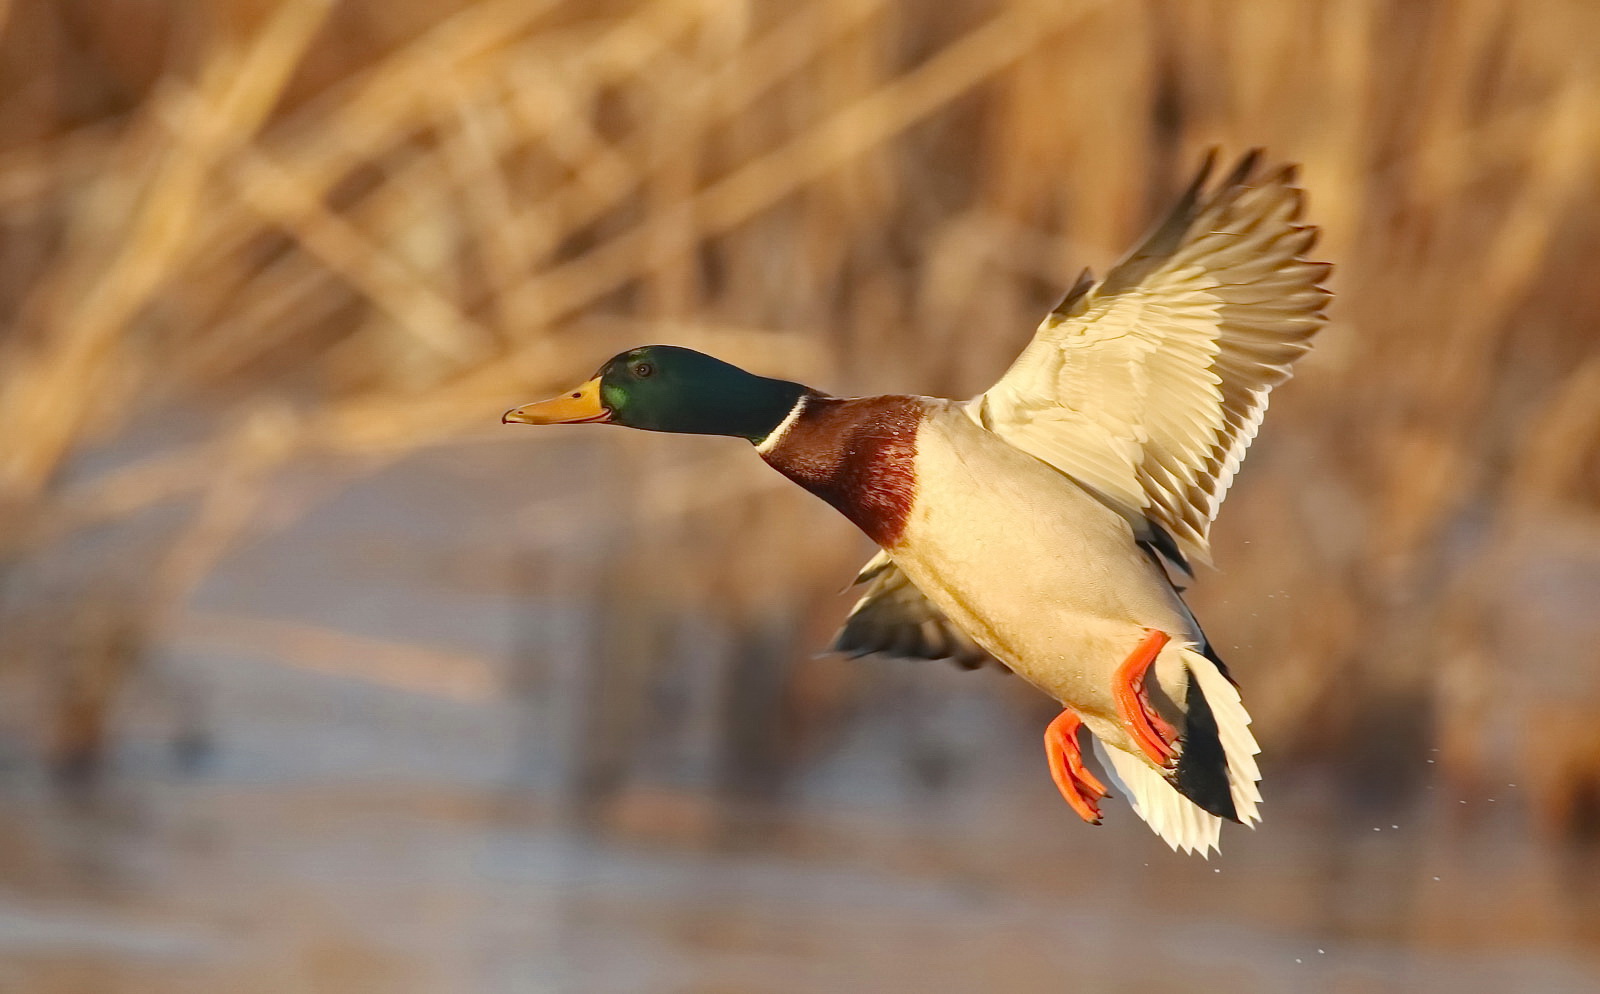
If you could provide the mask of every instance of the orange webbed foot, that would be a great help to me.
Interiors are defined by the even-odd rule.
[[[1134,741],[1151,761],[1162,767],[1169,767],[1177,756],[1177,730],[1154,711],[1149,702],[1144,685],[1148,671],[1171,637],[1166,633],[1152,628],[1141,643],[1116,671],[1113,688],[1115,700],[1120,716]]]
[[[1072,710],[1063,710],[1047,727],[1044,734],[1045,749],[1052,778],[1066,801],[1083,820],[1091,824],[1100,824],[1101,816],[1097,801],[1107,795],[1106,787],[1084,766],[1078,736],[1082,722]]]

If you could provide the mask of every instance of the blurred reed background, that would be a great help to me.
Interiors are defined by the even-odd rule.
[[[668,340],[834,391],[967,395],[993,381],[1083,265],[1103,271],[1177,191],[1205,148],[1263,146],[1302,165],[1322,257],[1335,263],[1333,324],[1276,398],[1215,535],[1220,572],[1202,573],[1191,599],[1236,669],[1267,751],[1267,827],[1280,817],[1302,832],[1278,843],[1276,880],[1298,873],[1291,857],[1339,848],[1328,881],[1369,865],[1335,839],[1447,791],[1473,802],[1438,830],[1474,832],[1490,787],[1518,784],[1482,844],[1581,853],[1600,830],[1600,6],[1583,3],[16,0],[0,5],[0,748],[13,812],[0,877],[13,897],[7,979],[39,990],[257,989],[208,958],[39,939],[37,904],[128,908],[130,886],[162,921],[226,914],[173,906],[171,878],[103,871],[129,843],[103,826],[175,808],[228,837],[266,812],[322,801],[239,801],[240,784],[469,783],[497,801],[448,816],[490,825],[572,824],[596,838],[693,850],[909,783],[882,818],[914,826],[930,791],[958,809],[986,770],[1013,770],[982,795],[983,809],[938,817],[979,821],[1019,803],[1049,859],[1117,851],[1119,860],[1175,859],[1127,817],[1091,832],[1050,798],[1036,748],[1048,704],[996,674],[962,675],[938,665],[813,658],[850,602],[839,590],[865,543],[831,513],[726,440],[500,427],[504,409],[573,383],[624,346]],[[260,989],[830,990],[832,977],[694,973],[704,959],[783,946],[765,933],[715,941],[674,933],[651,941],[691,950],[665,981],[604,973],[614,949],[500,986],[473,961],[306,912],[306,892],[249,902],[307,947],[274,933]],[[1594,968],[1600,899],[1567,877],[1504,911],[1542,923],[1525,927],[1556,980]],[[1356,974],[1274,977],[1243,947],[1219,971],[1236,989],[1476,990],[1445,958],[1395,986],[1394,960],[1364,960]],[[1336,933],[1387,942],[1418,905],[1338,913]],[[460,724],[478,760],[407,772]],[[1470,928],[1444,915],[1436,938],[1508,934],[1493,914]],[[841,961],[883,978],[930,977],[862,954]],[[940,953],[946,979],[1000,954]],[[1061,990],[1043,965],[1006,990]],[[1259,844],[1244,832],[1224,837],[1225,859]],[[304,824],[274,813],[271,846]]]

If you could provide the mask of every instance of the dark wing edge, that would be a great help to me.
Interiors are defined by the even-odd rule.
[[[963,669],[976,669],[993,657],[963,632],[911,582],[888,557],[880,554],[861,571],[855,582],[868,584],[865,592],[852,609],[828,650],[857,658],[872,654],[904,659],[949,660]]]
[[[1114,266],[1102,284],[1088,287],[1101,296],[1116,294],[1138,286],[1182,248],[1194,224],[1202,214],[1218,212],[1234,201],[1260,179],[1254,176],[1265,157],[1265,150],[1259,147],[1248,150],[1209,194],[1207,188],[1218,158],[1218,148],[1207,149],[1202,162],[1190,184],[1164,217],[1141,239],[1137,246]],[[1281,170],[1291,180],[1293,166]],[[1058,304],[1057,313],[1066,314]]]

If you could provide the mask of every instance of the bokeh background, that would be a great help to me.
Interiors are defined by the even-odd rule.
[[[566,0],[12,0],[0,16],[0,990],[36,992],[690,992],[1190,990],[1375,992],[1600,990],[1600,104],[1600,5],[1572,2],[1301,2]],[[672,341],[837,392],[975,393],[994,380],[1082,265],[1103,271],[1160,211],[1211,145],[1299,161],[1334,279],[1333,321],[1274,405],[1215,532],[1218,571],[1202,571],[1191,598],[1243,685],[1265,750],[1266,821],[1208,861],[1173,855],[1120,805],[1091,830],[1055,797],[1037,744],[1051,705],[994,669],[817,656],[851,601],[840,589],[869,550],[852,528],[729,440],[498,425],[500,411],[574,383],[622,347]]]

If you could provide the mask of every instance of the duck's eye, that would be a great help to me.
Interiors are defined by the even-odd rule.
[[[636,378],[647,378],[653,375],[655,371],[655,367],[649,361],[636,364],[633,368],[633,372]]]

